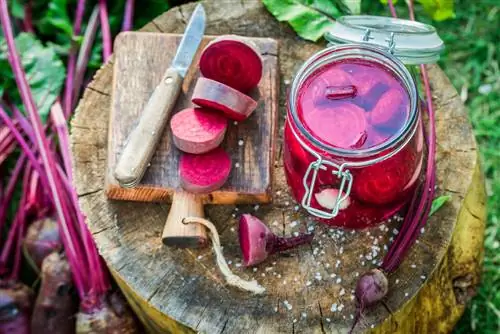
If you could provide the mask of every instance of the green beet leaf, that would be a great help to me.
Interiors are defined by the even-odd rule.
[[[269,11],[279,22],[288,22],[300,37],[312,41],[318,41],[327,31],[331,29],[336,18],[343,15],[333,1],[327,0],[261,0]]]
[[[22,33],[17,36],[15,41],[17,49],[21,57],[23,67],[36,104],[43,121],[46,121],[51,107],[59,95],[65,79],[65,68],[63,63],[52,48],[44,46],[34,35],[27,33]],[[0,86],[9,96],[13,103],[21,108],[22,104],[10,65],[7,58],[7,46],[4,39],[0,37]]]
[[[447,195],[442,195],[444,196],[440,196],[434,199],[432,203],[430,212],[429,213],[429,217],[433,215],[436,212],[447,202],[451,199],[451,196]]]

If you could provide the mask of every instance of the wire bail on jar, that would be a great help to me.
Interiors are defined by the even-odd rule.
[[[293,126],[290,126],[291,131],[302,147],[315,157],[317,160],[310,163],[303,177],[303,185],[305,189],[305,192],[300,205],[308,212],[313,215],[320,218],[329,219],[336,217],[342,205],[348,198],[352,189],[353,176],[347,168],[347,164],[346,163],[339,165],[331,161],[324,159],[316,152],[303,142],[301,138],[297,134]],[[338,189],[338,195],[332,210],[328,211],[315,208],[311,204],[314,189],[316,185],[317,175],[320,169],[328,172],[328,166],[332,168],[331,173],[340,179],[340,185]],[[310,175],[311,175],[310,185],[308,180]]]

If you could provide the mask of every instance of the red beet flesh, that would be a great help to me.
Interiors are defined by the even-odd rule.
[[[33,222],[28,228],[23,244],[23,249],[26,256],[36,267],[39,270],[45,257],[54,252],[59,252],[62,248],[62,242],[60,238],[57,222],[52,218],[45,218]]]
[[[31,322],[32,333],[72,334],[75,330],[75,315],[78,309],[77,299],[75,293],[70,267],[66,259],[58,253],[54,252],[45,258],[42,265],[42,273],[40,290],[35,305]]]
[[[344,103],[336,106],[335,111],[328,108],[318,108],[304,115],[304,121],[308,130],[327,144],[334,145],[341,148],[354,148],[363,146],[366,140],[366,131],[367,125],[363,109],[351,103]]]
[[[86,309],[85,304],[94,304],[94,301],[83,300],[81,304],[82,306],[76,318],[76,334],[112,334],[116,333],[125,334],[131,334],[140,333],[137,322],[125,301],[121,295],[117,293],[112,293],[109,297],[99,301],[99,306]]]
[[[33,305],[33,294],[32,290],[23,284],[18,282],[6,281],[0,281],[0,334],[30,334],[30,318]]]
[[[199,65],[200,71],[204,77],[217,81],[245,93],[257,86],[262,76],[262,61],[257,47],[247,40],[243,38],[234,36],[220,36],[207,45],[200,58]]]
[[[181,185],[185,190],[196,193],[207,193],[221,188],[227,180],[230,174],[231,168],[231,157],[220,147],[206,153],[197,155],[185,153],[181,155],[179,163],[179,173],[181,181]]]
[[[276,236],[260,219],[249,214],[244,214],[240,217],[239,226],[239,238],[240,246],[243,256],[243,264],[246,266],[252,266],[262,262],[270,255],[279,252],[285,251],[306,243],[310,243],[315,235],[311,234],[303,234],[296,237],[285,238]]]
[[[207,152],[219,146],[223,139],[227,128],[227,120],[220,114],[215,111],[199,108],[188,108],[176,113],[172,118],[170,124],[174,143],[179,150],[193,154],[199,154]]]
[[[203,107],[218,110],[224,113],[227,117],[238,121],[242,121],[249,117],[257,106],[257,102],[248,96],[239,91],[219,82],[209,79],[200,77],[197,81],[192,96],[192,102],[197,105]]]

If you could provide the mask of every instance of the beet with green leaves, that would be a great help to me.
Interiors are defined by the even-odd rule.
[[[75,332],[75,315],[78,309],[78,304],[72,279],[71,270],[69,264],[64,256],[55,251],[44,259],[42,266],[40,290],[36,300],[31,321],[31,325],[32,333],[70,334]]]
[[[30,334],[30,325],[29,320],[31,315],[33,302],[33,291],[25,285],[19,282],[9,280],[5,281],[0,281],[0,334]]]
[[[298,236],[285,238],[276,235],[258,218],[249,214],[244,214],[240,217],[239,224],[239,241],[243,256],[243,262],[245,266],[251,266],[263,262],[269,256],[276,253],[288,250],[303,244],[310,243],[315,236],[312,234],[302,234]]]

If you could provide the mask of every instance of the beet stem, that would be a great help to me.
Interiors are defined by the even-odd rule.
[[[75,108],[79,97],[82,86],[83,79],[85,74],[90,57],[92,49],[95,39],[99,25],[99,10],[98,6],[95,6],[92,12],[88,22],[78,56],[76,63],[76,70],[73,85],[74,85],[73,90],[72,109]]]
[[[123,19],[122,31],[129,31],[132,29],[134,12],[134,0],[127,0],[125,6],[124,21]]]
[[[72,104],[73,100],[72,96],[74,83],[74,79],[76,63],[76,52],[78,47],[76,43],[72,40],[70,49],[68,57],[67,74],[65,83],[64,98],[64,109],[65,117],[68,118],[72,111]],[[85,0],[78,0],[77,7],[73,29],[73,38],[79,35],[81,31],[81,27],[85,10]]]
[[[326,88],[326,97],[331,100],[337,100],[356,97],[357,92],[356,87],[352,85],[347,85],[349,86],[330,86]]]
[[[276,236],[275,243],[270,245],[272,248],[270,252],[272,253],[285,251],[296,247],[303,244],[311,243],[314,237],[314,234],[303,234],[298,236],[292,237],[284,237]]]
[[[112,40],[109,23],[108,13],[107,8],[107,4],[106,0],[99,0],[99,12],[100,16],[101,28],[103,43],[103,62],[107,62],[111,55],[112,51]]]
[[[26,153],[22,152],[13,170],[6,188],[2,201],[0,208],[0,231],[3,230],[3,226],[5,222],[8,207],[11,200],[18,180],[23,169],[25,165],[26,159]]]

